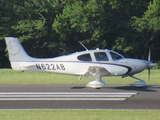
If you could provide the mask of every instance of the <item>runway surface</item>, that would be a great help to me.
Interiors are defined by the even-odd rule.
[[[130,86],[122,85],[107,85],[106,87],[99,89],[86,88],[85,85],[0,85],[0,109],[160,109],[160,85],[149,85],[143,88],[138,88]]]

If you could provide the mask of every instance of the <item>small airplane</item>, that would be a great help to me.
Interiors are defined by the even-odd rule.
[[[90,82],[85,86],[93,88],[97,88],[97,89],[105,86],[106,85],[105,81],[102,80],[101,77],[106,76],[114,76],[131,77],[137,80],[139,80],[131,85],[138,87],[142,87],[146,85],[145,81],[134,76],[134,75],[143,71],[148,68],[149,72],[149,76],[150,76],[150,68],[156,65],[150,61],[150,52],[149,50],[148,61],[144,60],[136,59],[126,58],[120,54],[114,51],[106,49],[100,49],[98,48],[94,50],[89,50],[81,43],[82,46],[86,49],[85,51],[77,52],[70,54],[52,58],[34,58],[28,55],[17,38],[13,37],[5,37],[5,39],[9,55],[9,59],[12,67],[14,70],[27,71],[31,71],[50,72],[64,74],[79,76],[80,76],[79,80],[84,76],[89,77],[94,76],[96,79]]]

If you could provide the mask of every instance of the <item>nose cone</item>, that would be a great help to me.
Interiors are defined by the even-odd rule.
[[[146,66],[146,70],[147,69],[154,67],[156,64],[152,62],[148,61],[146,61],[142,60],[142,61],[144,64],[142,65]]]
[[[147,60],[147,69],[150,68],[154,67],[156,64],[152,62],[148,62]]]

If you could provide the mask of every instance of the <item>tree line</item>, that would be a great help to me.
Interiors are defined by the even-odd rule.
[[[52,57],[83,50],[85,49],[79,44],[79,40],[89,49],[101,48],[110,49],[114,50],[122,54],[126,57],[138,58],[143,59],[148,59],[148,52],[150,47],[152,51],[151,60],[155,62],[159,65],[160,61],[160,54],[159,56],[160,46],[159,42],[160,40],[160,0],[40,0],[16,0],[12,1],[8,0],[0,0],[0,62],[0,68],[10,67],[8,60],[8,57],[4,40],[4,37],[11,36],[18,37],[28,54],[32,56],[41,58]]]

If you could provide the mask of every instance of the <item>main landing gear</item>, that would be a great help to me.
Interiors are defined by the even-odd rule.
[[[101,77],[96,77],[96,80],[90,82],[85,86],[89,87],[99,89],[105,86],[106,85],[105,81],[103,81],[102,82]]]
[[[95,77],[96,75],[96,80],[90,82],[85,86],[97,89],[99,89],[105,86],[106,85],[105,81],[101,80],[101,77],[102,75],[99,68],[97,68],[95,72],[96,72]]]

